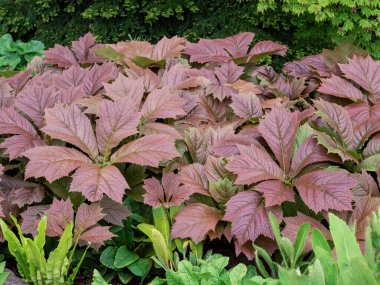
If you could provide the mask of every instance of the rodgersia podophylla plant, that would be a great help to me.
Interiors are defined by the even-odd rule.
[[[327,212],[333,211],[352,224],[356,223],[356,236],[361,242],[371,212],[380,206],[378,179],[380,156],[380,76],[380,64],[361,51],[347,45],[286,64],[281,74],[268,66],[259,66],[263,58],[274,55],[284,56],[288,47],[269,41],[258,42],[251,46],[254,33],[242,33],[223,39],[202,39],[195,44],[178,37],[164,38],[155,44],[133,41],[99,45],[91,34],[87,34],[67,47],[58,45],[46,51],[44,57],[35,61],[28,70],[9,78],[0,78],[0,126],[3,169],[0,184],[2,217],[7,218],[10,212],[20,216],[23,232],[35,234],[40,214],[48,212],[48,235],[59,236],[69,222],[74,220],[74,232],[81,240],[99,246],[113,235],[103,221],[119,225],[131,213],[122,203],[126,196],[154,207],[180,207],[171,227],[171,238],[190,238],[196,243],[208,238],[215,239],[224,237],[234,242],[236,254],[243,253],[251,259],[254,253],[253,242],[273,253],[275,242],[268,215],[271,211],[283,226],[283,235],[294,240],[299,225],[309,221],[311,229],[317,228],[329,239]],[[64,213],[63,219],[54,213]]]

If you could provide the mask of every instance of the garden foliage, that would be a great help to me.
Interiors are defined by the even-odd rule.
[[[288,0],[284,1],[275,0],[213,1],[190,0],[182,1],[157,1],[119,0],[110,2],[106,0],[88,1],[72,0],[64,2],[56,0],[44,0],[33,2],[18,0],[0,0],[0,34],[10,33],[16,38],[26,40],[36,39],[44,42],[46,46],[51,47],[56,43],[68,44],[90,30],[93,34],[99,35],[102,42],[115,42],[133,38],[156,42],[164,36],[182,35],[193,41],[202,38],[219,38],[235,34],[241,31],[254,31],[257,35],[257,39],[278,41],[291,47],[287,58],[299,58],[305,55],[317,53],[339,42],[344,38],[350,40],[354,44],[370,50],[372,56],[379,58],[379,1],[343,0],[315,1]]]
[[[44,48],[44,45],[40,42],[35,40],[25,43],[19,40],[14,41],[10,34],[5,34],[0,37],[0,74],[12,75],[12,72],[26,69],[27,63],[31,62],[35,56],[41,56]]]
[[[68,225],[72,225],[74,238],[80,246],[90,243],[96,250],[112,238],[100,258],[103,265],[118,271],[119,279],[128,280],[134,276],[145,278],[152,266],[152,260],[166,270],[177,270],[181,262],[192,262],[202,256],[201,241],[226,238],[235,248],[236,255],[243,254],[252,260],[258,246],[271,254],[276,250],[275,239],[279,234],[271,228],[269,213],[273,214],[278,223],[283,223],[282,235],[292,241],[297,239],[298,228],[307,221],[311,230],[318,229],[327,241],[335,237],[328,229],[328,212],[335,212],[350,225],[357,224],[354,233],[362,248],[365,243],[366,227],[373,211],[379,208],[380,143],[380,64],[365,52],[348,44],[286,64],[280,74],[269,66],[260,66],[260,62],[270,56],[285,56],[288,46],[270,41],[259,41],[251,45],[255,34],[247,32],[221,39],[203,39],[193,44],[180,37],[163,38],[154,45],[145,41],[131,41],[99,45],[90,32],[68,46],[57,45],[49,49],[26,70],[0,81],[0,127],[2,155],[1,180],[1,216],[11,226],[18,225],[11,217],[11,213],[21,222],[20,229],[24,234],[36,235],[39,219],[47,213],[47,237],[61,236]],[[311,251],[310,236],[305,242],[305,252]],[[132,275],[125,275],[124,268],[128,268]]]

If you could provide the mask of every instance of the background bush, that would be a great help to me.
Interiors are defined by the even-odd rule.
[[[287,59],[299,58],[307,54],[319,53],[322,48],[328,48],[340,42],[343,38],[347,38],[356,45],[366,48],[375,58],[380,58],[380,0],[328,0],[324,1],[284,0],[248,0],[228,1],[214,0],[210,1],[194,0],[117,0],[113,1],[103,0],[0,0],[0,34],[11,33],[15,38],[26,40],[37,39],[43,41],[49,48],[55,43],[67,44],[90,30],[102,41],[115,42],[132,38],[156,41],[165,35],[182,35],[190,39],[223,37],[243,31],[255,31],[258,40],[268,39],[279,41],[289,46],[291,50]]]
[[[318,53],[322,48],[330,48],[333,44],[327,33],[326,23],[316,22],[313,15],[304,13],[299,17],[285,10],[277,9],[275,13],[269,9],[276,3],[265,2],[256,0],[223,1],[219,0],[206,1],[198,0],[117,0],[113,1],[103,0],[38,0],[34,1],[22,0],[0,0],[0,34],[11,33],[15,38],[26,40],[37,39],[42,41],[48,48],[57,43],[67,44],[83,35],[89,30],[98,37],[99,41],[116,42],[130,38],[147,40],[155,42],[165,35],[172,36],[177,34],[186,37],[191,40],[196,40],[200,38],[210,38],[223,37],[243,31],[252,31],[256,33],[256,41],[266,39],[278,41],[288,45],[291,49],[287,59],[298,58],[308,54]]]

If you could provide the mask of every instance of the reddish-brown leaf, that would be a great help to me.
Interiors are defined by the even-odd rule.
[[[223,219],[231,222],[232,226],[231,231],[232,235],[237,239],[240,244],[242,244],[248,241],[255,241],[258,236],[262,235],[273,239],[273,232],[271,228],[268,214],[272,211],[280,222],[282,218],[282,211],[278,206],[274,207],[265,207],[263,198],[260,193],[253,191],[245,191],[237,194],[230,199],[226,204],[226,211]]]
[[[281,169],[272,159],[269,154],[260,149],[253,145],[249,146],[244,146],[240,145],[238,146],[240,153],[240,155],[236,157],[226,165],[226,169],[238,175],[235,183],[242,185],[256,183],[265,180],[273,179],[277,180],[281,180],[283,175],[283,171]]]
[[[352,209],[351,203],[353,198],[351,190],[357,184],[356,180],[350,177],[348,172],[341,170],[336,171],[318,170],[306,174],[297,179],[295,183],[302,199],[308,207],[317,213],[323,210],[329,210],[329,209],[341,211]]]
[[[155,167],[158,167],[160,161],[173,159],[179,155],[175,147],[174,142],[169,136],[163,135],[149,135],[140,138],[124,145],[119,149],[112,155],[111,160],[116,163],[126,162]]]
[[[124,195],[124,190],[129,187],[125,179],[116,166],[109,166],[101,167],[96,165],[90,164],[82,166],[77,170],[73,176],[73,180],[70,187],[70,191],[75,192],[79,192],[83,194],[89,201],[93,202],[101,200],[104,193],[110,198],[115,201],[121,203]]]
[[[36,177],[45,177],[50,183],[62,177],[67,176],[72,171],[81,166],[87,165],[91,163],[91,160],[81,152],[71,148],[56,146],[41,146],[30,149],[23,154],[29,159],[25,172],[25,178]]]
[[[61,45],[56,44],[53,49],[51,48],[44,52],[46,60],[45,61],[46,64],[50,64],[57,65],[60,67],[64,68],[68,68],[72,66],[73,65],[78,65],[77,59],[76,59],[74,55],[70,49]]]
[[[294,140],[298,130],[299,122],[298,118],[296,113],[292,113],[283,107],[279,107],[275,106],[270,113],[266,114],[265,119],[260,122],[259,128],[260,132],[268,144],[275,155],[282,169],[286,172],[290,169],[291,157]]]
[[[286,201],[294,202],[294,193],[292,188],[287,186],[283,184],[283,182],[276,180],[267,180],[269,181],[264,181],[255,186],[254,188],[262,193],[265,199],[265,206],[267,207],[279,205]]]
[[[173,224],[171,234],[172,238],[190,238],[196,243],[198,243],[206,238],[207,234],[211,231],[214,231],[218,222],[220,221],[222,217],[218,209],[211,207],[207,205],[198,203],[194,203],[185,206],[175,217],[175,223]]]

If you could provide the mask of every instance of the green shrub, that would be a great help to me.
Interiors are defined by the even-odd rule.
[[[294,15],[298,18],[312,17],[315,22],[323,24],[326,33],[333,43],[339,43],[343,40],[348,40],[363,48],[367,49],[373,57],[380,58],[380,0],[330,0],[320,1],[290,0],[259,0],[258,10],[266,14],[274,11],[278,12],[280,10]]]
[[[11,71],[16,71],[25,69],[28,62],[30,62],[33,58],[33,57],[42,55],[42,53],[44,46],[42,42],[33,40],[27,43],[25,43],[19,40],[14,41],[10,34],[5,34],[0,37],[0,72]]]
[[[258,12],[258,0],[223,1],[217,0],[210,1],[192,0],[183,1],[179,0],[168,1],[160,0],[147,1],[129,0],[108,1],[104,0],[89,1],[73,0],[63,2],[55,0],[26,1],[21,0],[0,0],[0,33],[11,33],[17,38],[21,38],[25,40],[36,39],[43,41],[49,48],[56,43],[68,44],[75,39],[89,31],[98,36],[98,41],[109,42],[115,42],[125,40],[130,38],[147,40],[155,42],[164,35],[171,36],[177,35],[186,36],[189,40],[194,41],[200,38],[212,38],[223,37],[243,31],[255,31],[257,40],[269,39],[282,42],[290,47],[289,59],[298,58],[308,54],[318,53],[324,48],[331,47],[332,43],[325,32],[325,27],[323,23],[317,23],[312,15],[305,15],[300,18],[294,16],[290,13],[281,10],[264,13]]]

